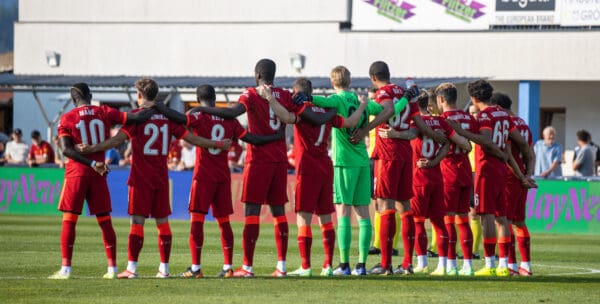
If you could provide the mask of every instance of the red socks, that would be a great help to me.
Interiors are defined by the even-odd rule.
[[[508,245],[508,263],[511,264],[516,264],[516,258],[515,241],[515,237],[512,225],[509,226],[510,238],[510,242]]]
[[[289,233],[289,229],[287,219],[285,215],[283,215],[274,217],[274,228],[275,238],[278,256],[278,261],[284,261],[286,260],[288,244]]]
[[[392,253],[393,241],[396,230],[395,210],[391,209],[387,209],[380,213],[380,228],[379,235],[380,233],[381,251],[381,263],[382,267],[386,269],[391,267],[391,257]]]
[[[205,214],[192,212],[190,215],[191,224],[189,240],[189,245],[191,256],[191,265],[201,265],[201,254],[204,238],[203,229],[205,218]]]
[[[448,233],[445,226],[444,221],[442,216],[438,218],[430,218],[433,227],[436,231],[436,238],[438,253],[440,257],[447,257],[448,243]]]
[[[530,262],[530,235],[527,227],[526,226],[522,228],[521,228],[517,226],[515,229],[516,239],[518,244],[519,250],[521,257],[521,261],[524,262]]]
[[[456,258],[456,249],[457,235],[455,225],[455,215],[447,216],[449,215],[445,216],[444,215],[444,220],[446,231],[447,229],[448,237],[447,258],[451,260],[455,260]]]
[[[312,236],[311,225],[298,226],[298,235],[297,240],[301,258],[302,262],[302,269],[308,269],[312,266],[310,261],[311,257]]]
[[[321,225],[322,237],[324,249],[325,259],[323,264],[323,268],[328,266],[332,266],[332,262],[335,243],[335,232],[333,223],[329,222]]]
[[[234,244],[234,238],[232,230],[230,223],[229,216],[225,216],[223,217],[217,217],[216,219],[220,228],[222,248],[224,257],[224,265],[232,265],[232,260]]]
[[[406,270],[412,263],[412,257],[415,245],[415,224],[412,213],[411,211],[401,213],[402,229],[402,236],[404,251],[404,257],[402,265]]]
[[[508,257],[510,241],[510,236],[506,237],[502,237],[498,238],[498,254],[499,258],[506,258]]]
[[[427,231],[426,233],[424,222],[425,224],[425,218],[423,217],[414,217],[415,227],[416,240],[415,241],[415,249],[418,256],[421,256],[426,255],[427,245],[428,241],[427,238]]]
[[[495,249],[497,241],[498,240],[494,237],[492,238],[485,238],[483,239],[484,249],[484,256],[487,257],[494,257],[495,255]]]
[[[456,221],[460,236],[460,243],[463,254],[465,259],[472,259],[473,241],[473,235],[470,227],[469,220],[469,216],[460,216]]]
[[[116,249],[116,235],[112,225],[111,216],[107,215],[105,216],[97,216],[97,221],[101,229],[104,245],[109,267],[116,267],[116,256],[117,258]]]
[[[157,225],[158,231],[158,246],[160,257],[161,263],[168,263],[169,261],[170,253],[171,249],[172,235],[169,223],[167,222]]]
[[[73,247],[75,240],[76,231],[75,229],[78,218],[78,214],[68,213],[63,213],[62,223],[61,238],[61,246],[62,262],[62,266],[71,266],[71,263],[73,251]]]
[[[144,229],[143,225],[137,224],[131,224],[128,242],[128,261],[137,261],[141,250],[143,246],[144,238]]]
[[[243,231],[242,248],[243,246],[243,265],[248,266],[253,266],[253,258],[256,244],[259,234],[259,225],[260,221],[259,216],[245,216],[245,223]]]

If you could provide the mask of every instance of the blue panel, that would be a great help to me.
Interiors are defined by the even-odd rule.
[[[519,108],[518,111],[519,116],[525,120],[531,129],[533,136],[532,140],[534,142],[538,140],[540,132],[539,126],[540,120],[540,81],[519,81],[519,100],[518,104]]]
[[[169,171],[169,179],[171,186],[171,206],[172,212],[171,219],[179,219],[184,220],[189,219],[188,204],[192,175],[192,171],[174,172]],[[118,169],[110,172],[107,179],[111,195],[112,205],[112,216],[117,217],[128,217],[128,192],[127,181],[130,170],[120,170]],[[205,219],[207,221],[214,221],[212,214],[208,214]]]

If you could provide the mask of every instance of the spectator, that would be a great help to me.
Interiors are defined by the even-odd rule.
[[[131,165],[131,159],[132,155],[131,142],[127,141],[127,146],[123,154],[123,158],[119,161],[119,166],[122,167],[128,166]]]
[[[244,150],[244,148],[239,144],[238,140],[233,140],[228,155],[228,162],[230,169],[231,172],[240,173],[243,171],[243,162],[240,166],[239,161]]]
[[[181,140],[180,144],[182,148],[181,149],[181,158],[179,163],[177,167],[177,171],[192,170],[194,169],[194,167],[196,159],[196,146],[193,145],[187,142],[188,141]]]
[[[543,139],[537,141],[534,147],[536,157],[534,175],[546,178],[554,178],[562,176],[561,162],[562,160],[562,146],[555,141],[556,130],[552,126],[548,126],[543,131]]]
[[[40,165],[49,164],[54,164],[55,157],[53,148],[48,142],[43,140],[39,131],[34,129],[31,134],[31,139],[32,143],[31,147],[27,161],[30,167],[36,167]]]
[[[121,158],[121,157],[117,149],[115,148],[111,148],[105,152],[105,164],[110,165],[119,165]]]
[[[53,144],[55,152],[55,156],[54,163],[60,168],[64,168],[65,162],[65,158],[62,150],[59,143],[59,139],[57,135],[53,136]]]
[[[12,139],[14,140],[7,142],[6,146],[4,158],[6,163],[14,165],[25,165],[27,158],[29,150],[29,146],[22,141],[22,133],[21,129],[17,128],[12,132]]]
[[[181,147],[178,140],[173,140],[171,143],[168,153],[167,160],[167,165],[169,170],[176,170],[181,158]]]
[[[573,162],[573,169],[576,176],[594,176],[595,170],[595,159],[596,153],[595,148],[590,145],[591,140],[591,136],[589,132],[585,130],[580,130],[576,132],[577,138],[577,142],[579,149],[577,150],[575,159]]]

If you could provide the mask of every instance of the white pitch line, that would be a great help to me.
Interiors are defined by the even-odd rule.
[[[533,266],[545,267],[552,268],[573,269],[581,270],[585,270],[587,272],[580,272],[564,273],[560,273],[548,274],[546,275],[553,276],[566,276],[577,275],[596,274],[600,274],[600,269],[588,268],[579,267],[565,266],[555,265],[551,265],[533,264]]]

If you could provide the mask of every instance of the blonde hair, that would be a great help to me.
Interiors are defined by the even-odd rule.
[[[335,87],[342,88],[348,88],[350,85],[351,80],[350,79],[351,75],[349,70],[346,67],[342,66],[335,66],[337,67],[333,68],[330,74],[330,78],[333,86]]]

